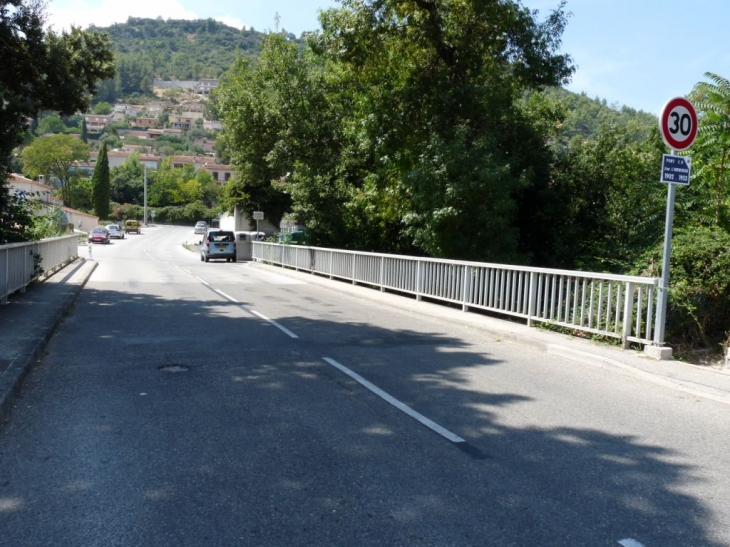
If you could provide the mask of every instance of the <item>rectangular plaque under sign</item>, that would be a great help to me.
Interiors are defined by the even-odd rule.
[[[691,157],[679,156],[668,154],[663,154],[662,159],[662,169],[660,182],[685,185],[689,185],[690,181],[691,163]]]

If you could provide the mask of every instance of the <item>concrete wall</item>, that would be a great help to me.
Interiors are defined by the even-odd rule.
[[[237,207],[233,215],[224,212],[220,219],[220,225],[221,229],[233,231],[252,231],[256,230],[256,221],[250,218]],[[266,219],[258,221],[258,227],[259,231],[264,232],[267,236],[271,236],[278,231],[276,227]]]

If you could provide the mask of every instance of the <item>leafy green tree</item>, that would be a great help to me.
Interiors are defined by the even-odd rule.
[[[107,154],[107,148],[104,142],[99,153],[94,171],[92,176],[93,200],[93,205],[95,213],[100,219],[105,219],[109,218],[110,212],[110,172]]]
[[[88,144],[88,132],[86,123],[84,117],[81,122],[81,130],[80,137],[83,142]]]
[[[112,168],[110,172],[111,200],[116,203],[123,204],[128,204],[143,205],[144,191],[144,167],[139,159],[139,154],[131,154],[125,161],[123,165]]]
[[[111,105],[107,102],[100,102],[93,106],[95,107],[93,109],[94,114],[101,115],[106,115],[111,114],[113,110]]]
[[[108,36],[97,32],[85,32],[77,28],[59,33],[44,30],[45,4],[28,0],[0,0],[0,56],[3,66],[0,76],[0,88],[2,92],[2,106],[0,110],[0,180],[3,184],[0,194],[0,241],[4,241],[13,230],[19,230],[17,219],[10,219],[12,205],[9,201],[5,178],[12,164],[12,150],[22,142],[28,119],[33,119],[41,109],[55,110],[64,115],[86,110],[97,82],[114,74],[113,57]]]
[[[63,121],[59,116],[54,115],[50,115],[42,118],[39,122],[35,132],[40,136],[50,134],[65,133],[66,127]]]
[[[730,231],[730,209],[728,205],[730,178],[730,81],[714,73],[708,72],[703,75],[712,82],[701,82],[696,85],[691,95],[692,102],[699,114],[698,137],[692,148],[693,163],[692,184],[689,192],[695,195],[695,211],[705,225],[716,224]]]
[[[89,157],[89,150],[87,145],[81,140],[70,135],[54,135],[38,138],[21,152],[25,171],[33,178],[43,174],[49,183],[57,183],[60,187],[64,205],[72,206],[70,193],[77,161],[87,161]]]
[[[113,78],[109,78],[99,82],[96,93],[95,98],[96,101],[103,101],[111,104],[115,102],[118,94],[117,85],[117,80]]]
[[[536,22],[532,13],[512,2],[486,3],[474,0],[446,3],[421,0],[342,0],[342,7],[321,14],[322,32],[310,41],[311,51],[301,52],[281,34],[268,35],[256,65],[240,61],[216,94],[226,129],[225,140],[241,176],[239,198],[247,199],[246,208],[256,204],[278,212],[272,202],[287,206],[272,190],[289,193],[296,217],[307,226],[314,242],[380,250],[417,250],[437,256],[497,260],[518,259],[520,238],[517,214],[520,192],[534,183],[536,167],[550,155],[536,127],[516,105],[524,90],[562,84],[572,73],[569,57],[556,54],[565,20],[562,3],[543,23]]]
[[[77,172],[74,172],[71,177],[72,181],[69,191],[69,196],[70,206],[77,209],[91,213],[93,210],[93,188],[91,178],[84,176]]]

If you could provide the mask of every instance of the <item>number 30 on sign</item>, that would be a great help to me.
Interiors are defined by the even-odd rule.
[[[662,137],[665,143],[672,149],[678,151],[685,150],[691,146],[696,138],[698,126],[698,121],[696,112],[692,104],[686,99],[682,97],[676,97],[667,102],[662,111],[659,121],[659,126]]]

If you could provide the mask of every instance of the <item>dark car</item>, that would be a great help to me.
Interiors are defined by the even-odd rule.
[[[101,226],[96,226],[98,227],[93,228],[89,234],[88,239],[88,243],[101,243],[106,244],[110,243],[110,232],[106,228]]]

